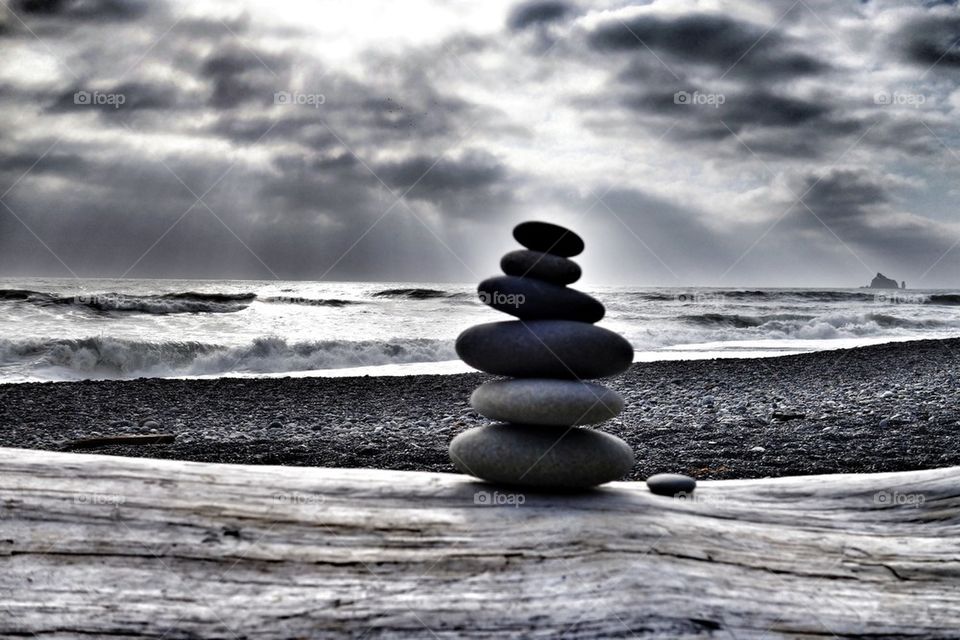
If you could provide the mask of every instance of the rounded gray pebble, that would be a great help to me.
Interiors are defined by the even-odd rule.
[[[614,436],[593,429],[509,424],[493,424],[468,430],[455,437],[450,446],[450,458],[461,472],[495,483],[547,489],[584,489],[621,478],[631,471],[634,463],[634,453],[624,441]]]
[[[680,474],[663,473],[661,474],[656,474],[647,478],[646,483],[651,492],[658,495],[669,496],[674,496],[680,493],[688,494],[693,492],[696,486],[696,481],[694,478]]]
[[[536,378],[489,381],[476,389],[470,399],[471,406],[479,413],[494,420],[525,424],[569,426],[595,424],[614,417],[623,410],[623,399],[617,392],[597,384],[576,381]]]

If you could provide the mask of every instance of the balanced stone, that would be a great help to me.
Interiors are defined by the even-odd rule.
[[[534,278],[555,284],[566,285],[577,281],[581,276],[581,268],[576,262],[565,258],[538,251],[524,250],[515,250],[504,255],[500,263],[501,268],[505,274],[514,276]]]
[[[696,486],[696,481],[691,477],[680,474],[661,473],[651,476],[646,480],[646,484],[651,492],[658,495],[671,496],[675,496],[678,494],[689,494],[693,492]]]
[[[562,425],[567,426],[595,424],[616,416],[623,410],[623,399],[617,392],[597,384],[565,380],[528,378],[487,382],[476,389],[471,396],[470,403],[477,412],[491,419],[507,422],[541,425]]]
[[[585,379],[611,376],[626,371],[633,359],[633,349],[629,342],[617,333],[586,323],[561,320],[530,320],[487,323],[470,327],[458,336],[455,347],[459,357],[470,366],[495,375],[528,378],[570,378]]]
[[[471,429],[458,435],[450,444],[450,456],[456,467],[463,472],[491,482],[534,487],[570,489],[586,488],[621,478],[630,471],[634,463],[633,451],[625,442],[616,437],[596,430],[584,428],[509,424],[494,424]]]
[[[513,230],[514,238],[522,245],[530,250],[543,252],[563,257],[569,257],[579,255],[584,249],[584,242],[576,233],[563,227],[549,223],[532,221],[519,224]]]
[[[545,282],[539,280],[508,275],[489,278],[481,282],[478,289],[480,299],[486,304],[498,310],[525,320],[558,319],[592,323],[596,322],[603,318],[606,309],[601,303],[587,294],[570,288]]]

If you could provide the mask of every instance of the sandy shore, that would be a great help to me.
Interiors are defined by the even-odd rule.
[[[748,478],[819,473],[913,470],[960,464],[960,394],[954,373],[960,370],[960,340],[907,342],[770,359],[642,363],[606,383],[624,395],[627,406],[621,417],[601,427],[625,439],[638,455],[631,479],[642,479],[655,472],[683,472],[699,478]],[[412,470],[455,471],[447,458],[447,444],[460,431],[487,421],[471,411],[467,401],[471,390],[490,376],[470,375],[361,378],[231,379],[192,381],[145,379],[130,381],[0,385],[0,446],[58,450],[75,439],[126,434],[175,433],[174,444],[100,446],[86,451],[109,454],[234,463],[366,467]]]

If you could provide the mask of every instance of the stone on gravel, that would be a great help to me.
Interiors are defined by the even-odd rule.
[[[519,224],[513,229],[513,236],[519,243],[530,250],[548,253],[562,257],[571,257],[580,254],[584,249],[584,243],[580,236],[570,230],[560,226],[544,222],[532,221]]]
[[[633,452],[627,444],[614,436],[599,431],[584,428],[509,424],[497,424],[472,428],[458,435],[450,444],[450,456],[455,466],[463,472],[491,482],[540,488],[583,489],[621,478],[630,471],[634,463]]]
[[[535,378],[500,380],[484,383],[473,392],[470,401],[476,411],[491,419],[507,422],[541,425],[562,425],[566,426],[595,424],[617,416],[623,409],[623,399],[617,392],[600,385],[576,381]]]
[[[586,323],[558,320],[535,320],[486,323],[468,328],[458,336],[455,347],[459,357],[470,366],[497,375],[528,378],[574,378],[585,379],[611,376],[626,371],[633,359],[633,349],[629,342],[617,333]]]
[[[534,279],[507,275],[488,278],[479,284],[478,291],[481,301],[497,310],[525,320],[554,319],[570,320],[594,324],[603,318],[606,309],[599,301],[587,294],[576,290]]]
[[[575,262],[569,259],[543,252],[527,250],[518,250],[507,253],[503,256],[500,263],[501,268],[505,274],[520,277],[532,278],[560,285],[567,285],[576,282],[582,275],[580,266]]]
[[[665,496],[674,496],[678,494],[688,494],[693,492],[696,486],[696,479],[685,475],[669,473],[661,473],[649,477],[646,481],[647,486],[652,493]]]

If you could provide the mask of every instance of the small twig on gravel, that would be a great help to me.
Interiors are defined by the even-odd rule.
[[[777,412],[773,412],[772,417],[774,419],[785,421],[803,419],[807,416],[803,413]]]
[[[147,435],[125,435],[109,436],[81,439],[68,442],[62,447],[63,451],[78,449],[92,448],[109,445],[121,444],[138,445],[165,444],[174,442],[175,438],[175,434],[151,434]]]

